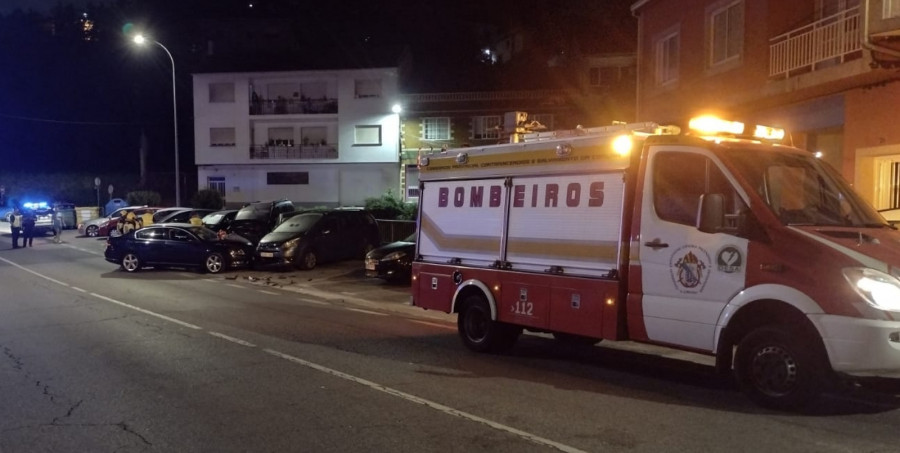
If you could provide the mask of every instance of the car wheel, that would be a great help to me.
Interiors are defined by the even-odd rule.
[[[488,352],[499,353],[507,351],[514,345],[522,331],[519,327],[492,320],[490,308],[484,297],[480,295],[470,295],[464,299],[458,318],[458,332],[465,346],[476,352]]]
[[[122,269],[128,272],[132,273],[138,271],[141,267],[141,261],[137,254],[128,252],[124,255],[122,259],[121,265]]]
[[[309,270],[315,268],[317,264],[317,256],[314,251],[310,249],[306,249],[300,254],[299,258],[298,267],[304,270]]]
[[[86,235],[90,237],[97,237],[99,234],[99,227],[95,226],[96,225],[91,225],[86,228]]]
[[[760,328],[750,333],[739,342],[735,356],[734,371],[738,384],[751,400],[765,407],[781,410],[800,410],[809,404],[822,390],[827,378],[829,368],[821,346],[813,339],[786,328],[777,326]]]
[[[204,262],[204,269],[208,272],[214,274],[221,272],[225,267],[225,260],[222,254],[218,253],[210,253],[206,258]]]

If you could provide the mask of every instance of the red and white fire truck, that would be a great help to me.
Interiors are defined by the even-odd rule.
[[[900,235],[829,166],[808,151],[773,143],[785,134],[776,129],[705,117],[692,120],[688,131],[646,123],[525,134],[507,144],[454,149],[421,158],[417,253],[412,268],[412,304],[424,308],[458,314],[458,331],[465,346],[478,352],[499,352],[511,348],[523,330],[550,333],[560,341],[592,344],[602,340],[627,340],[661,345],[715,356],[718,371],[733,373],[740,387],[757,403],[778,409],[797,409],[814,399],[835,376],[894,376],[900,365]]]

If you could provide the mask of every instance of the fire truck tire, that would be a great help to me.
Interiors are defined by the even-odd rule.
[[[804,338],[801,334],[781,326],[769,326],[757,329],[751,332],[740,341],[737,348],[734,364],[735,377],[740,388],[752,400],[759,405],[773,409],[791,411],[802,410],[820,394],[826,379],[828,366],[822,349],[817,342],[808,338]]]
[[[502,353],[512,348],[523,330],[519,327],[492,320],[490,308],[486,300],[481,295],[470,295],[465,299],[458,317],[458,328],[459,334],[465,346],[471,350],[478,352]]]

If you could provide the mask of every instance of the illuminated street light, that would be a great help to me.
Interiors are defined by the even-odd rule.
[[[141,34],[137,34],[133,38],[134,43],[138,45],[144,45],[146,42],[151,41],[163,49],[166,53],[170,60],[172,68],[172,87],[174,134],[175,173],[175,206],[181,206],[180,187],[179,157],[178,144],[177,109],[176,94],[175,71],[175,65],[173,57],[167,48],[159,42],[145,37]]]

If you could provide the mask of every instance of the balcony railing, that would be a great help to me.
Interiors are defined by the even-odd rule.
[[[861,57],[860,26],[859,6],[856,6],[770,39],[770,53],[769,78],[786,78],[818,70]]]
[[[337,99],[324,98],[322,99],[311,99],[307,98],[297,99],[283,99],[259,99],[251,100],[250,105],[250,115],[276,115],[299,114],[334,114],[338,113],[338,104]]]
[[[329,145],[299,145],[295,146],[265,145],[255,145],[250,147],[250,159],[338,159],[338,152],[336,147]]]

